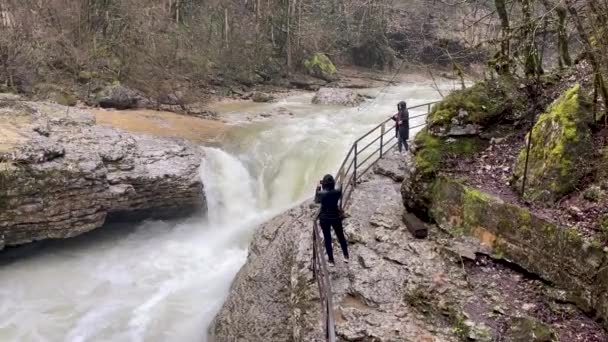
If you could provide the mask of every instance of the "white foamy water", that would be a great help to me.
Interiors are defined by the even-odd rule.
[[[311,95],[298,95],[277,103],[225,109],[225,111],[268,110],[282,106],[295,114],[291,117],[283,117],[264,123],[243,124],[233,130],[221,148],[206,148],[206,159],[201,163],[201,176],[205,185],[209,212],[207,219],[194,217],[178,222],[147,222],[136,225],[113,225],[71,240],[59,241],[31,251],[12,251],[0,254],[0,341],[206,341],[206,329],[228,294],[231,281],[246,260],[247,245],[256,226],[283,210],[311,195],[318,180],[323,174],[335,172],[353,140],[395,111],[397,101],[404,99],[411,105],[436,100],[440,96],[429,86],[403,85],[389,88],[375,101],[362,105],[363,109],[310,105]]]

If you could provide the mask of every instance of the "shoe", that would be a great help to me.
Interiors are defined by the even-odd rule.
[[[349,264],[349,260],[350,262],[349,258],[345,258],[344,261],[345,264]]]
[[[335,268],[335,263],[333,262],[328,262],[329,267],[331,268]]]

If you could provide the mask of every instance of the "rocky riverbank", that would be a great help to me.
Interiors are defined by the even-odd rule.
[[[465,236],[452,236],[431,225],[429,238],[420,240],[412,237],[402,219],[403,210],[398,176],[406,173],[406,163],[401,155],[392,154],[359,183],[347,212],[351,215],[346,221],[346,231],[353,261],[349,265],[339,262],[332,274],[338,341],[550,341],[555,339],[565,341],[605,341],[608,336],[602,328],[573,305],[564,303],[559,296],[561,292],[532,276],[492,260],[490,249]],[[234,281],[230,295],[209,331],[213,341],[324,341],[319,296],[311,269],[311,234],[314,206],[308,202],[275,218],[258,229],[250,246],[248,261]]]
[[[2,97],[0,101],[0,183],[0,248],[41,240],[72,237],[103,226],[107,220],[180,217],[205,208],[203,185],[200,179],[199,167],[204,154],[197,146],[182,140],[157,138],[147,135],[130,133],[113,127],[97,125],[94,115],[84,110],[53,104],[23,101],[14,97]]]

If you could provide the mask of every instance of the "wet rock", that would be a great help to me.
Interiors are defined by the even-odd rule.
[[[401,158],[389,159],[387,158],[379,160],[373,167],[373,172],[380,175],[390,178],[396,182],[402,182],[404,179],[404,175],[406,166],[409,162],[409,155],[401,160]]]
[[[0,139],[0,232],[4,245],[9,246],[47,239],[72,237],[100,227],[109,219],[171,218],[202,210],[205,203],[202,184],[198,172],[203,151],[186,143],[127,133],[116,129],[95,125],[94,117],[89,113],[56,105],[32,102],[8,103],[0,101],[0,131],[10,134]],[[45,126],[44,136],[31,128]],[[9,139],[14,135],[21,138],[14,140]]]
[[[399,223],[393,221],[392,217],[395,215],[390,215],[393,213],[388,213],[381,210],[376,212],[371,216],[370,220],[370,224],[373,226],[390,230],[394,230],[399,227]]]
[[[301,89],[312,91],[317,91],[328,83],[325,81],[308,76],[304,75],[299,75],[289,80],[291,86],[296,88]]]
[[[187,114],[201,118],[206,119],[215,120],[219,120],[219,115],[216,111],[209,110],[205,104],[198,102],[185,105],[186,111]]]
[[[134,90],[121,85],[112,85],[104,88],[95,96],[95,104],[96,104],[103,108],[129,109],[136,108],[142,108],[149,105],[151,102],[138,92]]]
[[[266,103],[275,101],[275,97],[270,94],[263,93],[259,92],[255,92],[252,97],[252,101],[254,102],[261,103]]]
[[[532,201],[554,202],[574,190],[580,179],[589,172],[583,167],[592,152],[591,132],[590,125],[593,119],[593,113],[590,102],[586,99],[579,85],[576,85],[554,102],[539,118],[532,131],[532,144],[528,158],[528,169],[525,198]],[[516,190],[521,191],[525,167],[527,147],[523,146],[516,164],[513,183]]]
[[[473,341],[488,342],[492,342],[492,335],[490,329],[482,323],[477,323],[470,320],[465,320],[464,325],[466,328],[466,336],[469,340]]]
[[[340,105],[345,106],[356,107],[364,101],[364,98],[351,90],[347,89],[331,88],[322,88],[317,91],[311,102],[314,104],[331,105]]]
[[[518,317],[511,320],[509,329],[506,336],[507,340],[512,341],[548,342],[555,341],[555,334],[551,327],[533,318],[527,317]]]
[[[104,88],[96,95],[96,104],[103,108],[127,109],[140,108],[146,107],[150,105],[150,101],[138,92],[122,85],[112,85]]]

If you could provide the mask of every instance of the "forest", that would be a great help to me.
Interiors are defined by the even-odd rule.
[[[177,92],[183,98],[203,95],[210,84],[225,87],[234,83],[250,86],[265,83],[283,85],[291,75],[306,72],[305,61],[320,52],[328,56],[334,64],[359,66],[396,72],[405,65],[426,68],[437,65],[457,76],[489,77],[491,73],[511,73],[532,77],[585,60],[593,67],[597,97],[605,100],[608,96],[604,79],[608,62],[606,25],[608,4],[600,0],[455,0],[413,1],[381,0],[149,0],[58,0],[46,1],[24,0],[1,0],[0,5],[0,88],[7,91],[44,96],[58,92],[69,98],[85,99],[104,86],[121,83],[156,98]]]

